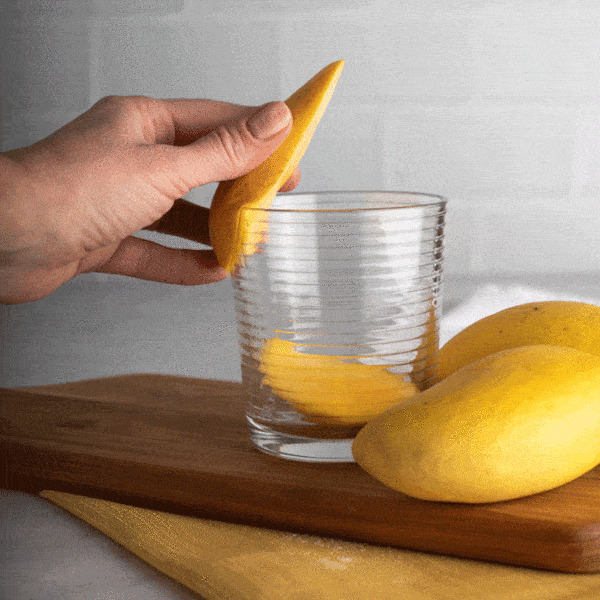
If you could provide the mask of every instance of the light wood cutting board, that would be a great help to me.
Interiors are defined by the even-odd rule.
[[[244,414],[244,401],[240,383],[157,375],[129,375],[38,388],[0,389],[0,462],[3,487],[33,492],[50,489],[190,516],[308,534],[573,573],[600,572],[600,472],[598,468],[560,488],[523,499],[487,505],[465,505],[428,502],[411,499],[380,484],[355,464],[312,464],[272,458],[254,449],[248,438]]]

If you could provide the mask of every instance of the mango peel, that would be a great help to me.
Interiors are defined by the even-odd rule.
[[[285,101],[292,114],[293,123],[291,132],[275,152],[265,161],[246,175],[219,184],[212,200],[209,216],[209,233],[213,249],[221,266],[230,273],[234,272],[243,254],[251,254],[260,237],[253,241],[250,224],[241,215],[244,208],[268,208],[278,191],[293,173],[309,144],[334,90],[344,65],[344,61],[340,60],[325,67]]]
[[[300,353],[293,342],[272,337],[265,345],[260,356],[260,369],[264,375],[263,383],[269,386],[277,396],[288,402],[299,412],[315,423],[326,425],[361,425],[382,412],[414,395],[418,390],[416,385],[408,381],[401,375],[390,372],[384,365],[366,365],[358,362],[355,357]]]

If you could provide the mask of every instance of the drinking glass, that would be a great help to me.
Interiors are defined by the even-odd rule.
[[[282,458],[320,462],[352,462],[351,444],[358,430],[372,417],[426,387],[433,376],[439,341],[438,326],[441,304],[443,239],[446,199],[432,194],[390,191],[344,191],[279,194],[267,209],[244,208],[241,221],[248,227],[247,243],[233,279],[240,348],[243,388],[247,397],[247,419],[252,441],[262,451]]]

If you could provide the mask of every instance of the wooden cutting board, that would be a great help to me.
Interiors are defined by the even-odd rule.
[[[185,515],[288,531],[573,573],[600,572],[600,468],[595,469],[580,478],[555,490],[518,500],[482,505],[466,505],[417,501],[385,487],[354,464],[311,464],[274,458],[257,451],[248,440],[241,385],[237,383],[157,375],[134,375],[84,381],[40,388],[0,389],[0,486],[30,492],[52,489]]]

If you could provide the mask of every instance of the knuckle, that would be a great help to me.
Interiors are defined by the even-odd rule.
[[[152,100],[142,96],[131,96],[109,95],[100,99],[95,105],[118,117],[125,118],[131,117],[134,114],[138,114],[145,110]]]
[[[239,169],[245,167],[249,155],[248,148],[249,144],[247,138],[236,127],[232,126],[223,125],[214,130],[215,143],[223,155],[227,157],[228,161],[233,169]]]
[[[95,105],[111,111],[120,111],[127,108],[130,101],[130,97],[125,96],[113,95],[108,95],[100,99]]]
[[[99,100],[95,105],[96,109],[106,122],[112,125],[116,130],[125,135],[129,134],[137,136],[147,140],[153,140],[156,136],[156,129],[157,123],[168,123],[168,119],[155,118],[160,107],[158,102],[154,99],[142,96],[130,96],[108,95]],[[166,131],[160,133],[168,141],[174,137],[173,127],[165,127]]]
[[[112,105],[116,103],[118,103],[126,99],[126,97],[125,96],[117,95],[107,95],[103,97],[98,101],[98,104],[108,105]]]

